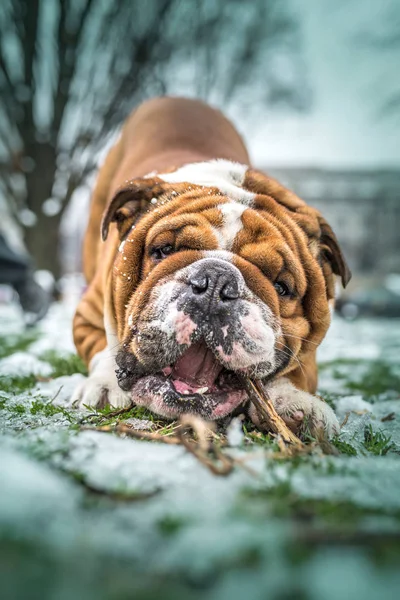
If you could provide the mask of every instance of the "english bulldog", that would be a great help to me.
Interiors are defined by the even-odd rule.
[[[315,395],[317,383],[316,351],[329,326],[335,276],[339,276],[344,287],[351,275],[331,227],[318,212],[272,178],[252,168],[245,145],[235,128],[220,112],[195,99],[159,98],[145,102],[128,119],[117,142],[110,150],[98,176],[91,203],[89,221],[84,242],[83,261],[88,287],[78,306],[72,326],[77,351],[89,368],[89,377],[74,394],[77,405],[94,407],[142,405],[164,418],[171,419],[192,412],[208,420],[219,420],[244,410],[257,426],[261,424],[245,390],[244,377],[261,380],[279,413],[294,431],[323,429],[328,437],[339,431],[337,418],[329,405]]]

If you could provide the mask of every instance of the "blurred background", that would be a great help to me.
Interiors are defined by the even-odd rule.
[[[254,165],[274,175],[312,205],[320,209],[335,229],[355,277],[337,309],[350,318],[362,314],[400,316],[400,140],[400,3],[395,0],[295,0],[220,0],[145,0],[1,0],[0,9],[0,231],[8,247],[18,255],[27,253],[33,258],[32,268],[57,280],[81,270],[80,249],[96,170],[129,112],[146,98],[162,94],[191,96],[206,100],[226,112],[247,141]]]

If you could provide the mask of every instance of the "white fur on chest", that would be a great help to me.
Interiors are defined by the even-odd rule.
[[[225,195],[231,199],[247,206],[251,206],[255,195],[242,187],[249,166],[222,159],[217,159],[205,162],[193,163],[184,166],[171,173],[163,174],[159,174],[158,177],[169,183],[180,183],[185,182],[207,187],[216,187]]]

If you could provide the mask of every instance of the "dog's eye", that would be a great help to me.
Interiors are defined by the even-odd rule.
[[[169,244],[161,247],[153,248],[151,251],[151,255],[153,259],[157,260],[161,260],[174,252],[174,249],[172,245]]]
[[[283,282],[275,282],[274,285],[274,287],[277,292],[279,296],[289,296],[291,293],[287,285]]]

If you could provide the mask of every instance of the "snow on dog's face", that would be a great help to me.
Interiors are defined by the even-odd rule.
[[[267,380],[300,367],[307,352],[314,352],[329,326],[329,300],[333,295],[332,271],[346,279],[345,265],[332,232],[319,214],[273,181],[243,166],[222,161],[189,165],[167,175],[134,181],[117,195],[111,204],[103,222],[104,238],[111,220],[117,221],[122,241],[115,259],[112,286],[113,302],[121,346],[117,356],[117,378],[121,388],[132,393],[133,401],[161,415],[172,418],[183,413],[197,413],[208,419],[217,419],[228,415],[247,399],[242,377],[250,377]],[[149,209],[138,219],[140,207]]]

